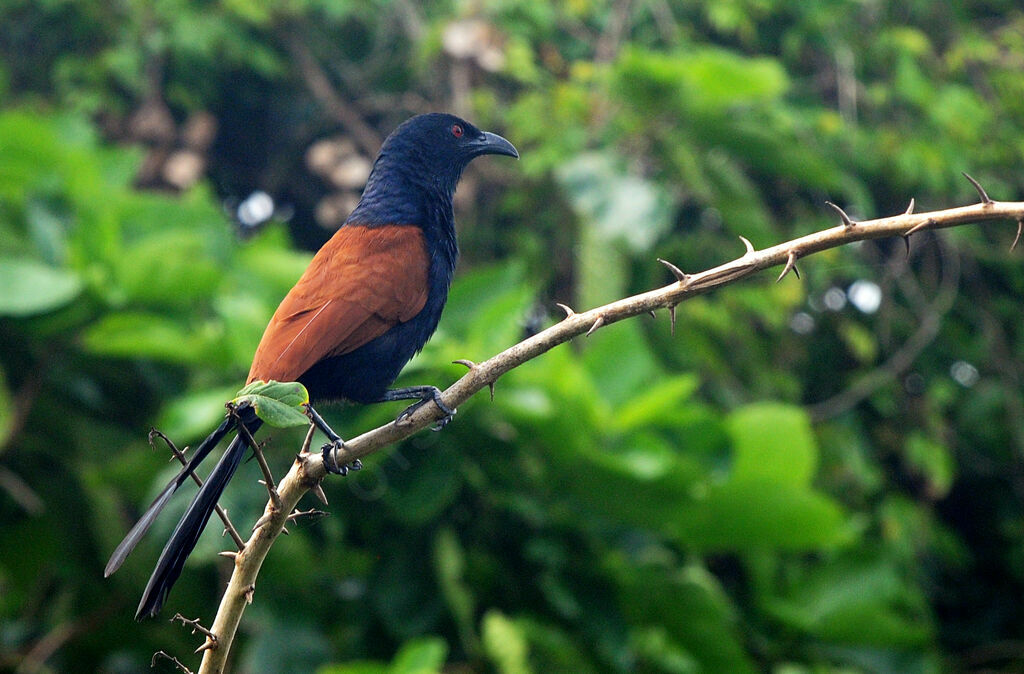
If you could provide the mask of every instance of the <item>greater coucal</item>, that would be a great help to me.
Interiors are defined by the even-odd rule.
[[[247,381],[299,381],[305,385],[313,402],[344,399],[364,403],[417,399],[400,417],[432,399],[451,417],[435,386],[418,386],[387,390],[405,364],[420,350],[435,330],[447,298],[457,256],[452,200],[457,182],[471,159],[488,153],[519,157],[512,143],[450,114],[417,115],[403,123],[386,139],[375,162],[359,204],[331,239],[323,246],[275,312],[256,351]],[[161,554],[138,607],[136,619],[157,615],[210,517],[223,490],[243,458],[247,444],[240,434],[234,438],[179,522]],[[197,466],[238,423],[255,433],[261,421],[248,406],[229,418],[199,445],[187,465],[163,490],[113,553],[105,569],[106,577],[117,570],[176,491]],[[332,440],[340,440],[326,428]]]

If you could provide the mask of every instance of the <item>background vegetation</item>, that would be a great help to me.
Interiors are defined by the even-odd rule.
[[[739,233],[759,247],[834,223],[826,197],[862,218],[903,211],[912,195],[923,210],[975,200],[961,170],[978,177],[995,199],[1020,199],[1024,190],[1024,15],[1016,2],[677,0],[439,2],[314,0],[254,2],[7,0],[0,16],[0,669],[143,672],[158,648],[185,657],[199,640],[164,620],[133,623],[133,606],[176,515],[168,512],[120,574],[103,581],[105,557],[174,468],[144,440],[153,424],[183,445],[205,436],[240,383],[270,312],[355,199],[382,136],[413,112],[451,109],[515,142],[521,162],[477,161],[457,194],[463,261],[439,332],[401,381],[444,385],[462,373],[454,358],[481,359],[556,319],[553,301],[584,307],[670,281],[655,256],[698,270],[740,254]],[[366,471],[327,483],[330,517],[300,524],[271,553],[243,628],[234,669],[247,672],[752,672],[1021,671],[1024,666],[1024,494],[1021,305],[1024,274],[1010,224],[915,236],[909,258],[898,240],[852,246],[802,263],[803,280],[762,278],[684,304],[674,337],[665,318],[621,323],[528,364],[499,381],[494,401],[478,395],[441,434],[424,434],[367,462]],[[211,525],[164,611],[211,619],[229,564],[214,554],[229,545]],[[266,497],[250,464],[224,499],[242,527],[255,520]],[[399,407],[331,409],[334,426],[350,435],[391,419]],[[282,472],[298,445],[298,435],[276,432],[268,453]]]

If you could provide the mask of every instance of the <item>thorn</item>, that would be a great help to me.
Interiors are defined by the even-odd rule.
[[[685,285],[689,283],[690,276],[684,272],[675,265],[661,258],[657,258],[657,260],[670,270],[678,282]]]
[[[1016,247],[1021,238],[1022,233],[1022,229],[1024,229],[1024,218],[1017,218],[1017,230],[1016,235],[1012,244],[1009,250],[1012,252]]]
[[[216,649],[217,645],[216,641],[212,640],[208,637],[206,641],[201,646],[197,648],[194,652],[196,654],[203,652],[207,650],[211,650]]]
[[[653,319],[656,319],[657,317],[655,312],[653,309],[648,311],[648,315]]]
[[[564,304],[560,303],[556,303],[556,305],[563,310],[566,314],[566,318],[572,318],[575,314],[574,310],[568,306]]]
[[[598,329],[604,325],[604,315],[598,315],[598,316],[591,328],[590,328],[586,334],[586,337],[588,337]]]
[[[915,200],[913,197],[910,201],[909,205],[904,214],[905,215],[909,215],[913,214],[915,207]]]
[[[471,370],[477,368],[477,364],[471,360],[465,359],[458,359],[460,360],[451,361],[455,364],[460,364],[465,366]],[[487,383],[489,389],[491,402],[494,400],[494,382],[491,381]],[[572,310],[560,304],[558,305],[571,312]]]
[[[743,243],[746,249],[745,255],[749,255],[756,252],[754,247],[752,243],[744,236],[740,235],[739,238]]]
[[[325,506],[329,504],[326,496],[322,488],[322,486],[319,482],[310,489],[320,502],[324,504]]]
[[[224,557],[234,560],[236,560],[238,556],[238,553],[233,551],[222,551],[217,555]]]
[[[825,201],[825,203],[836,211],[839,215],[845,228],[853,227],[856,224],[843,209],[836,204],[830,201]]]
[[[961,174],[969,181],[979,194],[982,205],[989,206],[994,203],[983,188],[978,181],[965,172]]]
[[[290,535],[290,533],[286,526],[282,526],[282,533],[286,535]]]
[[[909,229],[903,236],[908,237],[917,232],[927,228],[935,224],[937,222],[932,218],[928,218]]]
[[[779,282],[792,270],[799,279],[799,273],[795,265],[798,254],[796,250],[790,250],[784,268],[777,279],[777,283]]]
[[[672,305],[669,307],[670,321],[670,334],[674,336],[675,329],[676,323],[676,305]]]
[[[254,532],[269,522],[273,515],[272,513],[266,513],[253,525],[252,530]]]
[[[902,234],[901,237],[905,245],[906,258],[909,259],[910,251],[910,239],[908,234]]]

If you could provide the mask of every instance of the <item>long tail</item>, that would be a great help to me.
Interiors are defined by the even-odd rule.
[[[177,490],[195,469],[229,432],[235,424],[234,419],[228,418],[199,445],[191,458],[179,473],[165,487],[113,552],[105,568],[104,577],[108,577],[115,572],[134,549]]]
[[[155,616],[159,613],[170,590],[182,571],[185,561],[196,545],[223,491],[246,454],[247,443],[239,436],[234,438],[181,519],[161,553],[156,566],[145,589],[136,613],[136,620]],[[253,431],[261,424],[257,421],[246,425]]]
[[[163,550],[148,583],[136,613],[136,620],[155,616],[161,609],[169,591],[179,576],[187,558],[194,548],[221,495],[246,453],[247,443],[236,435],[179,522]],[[203,441],[185,467],[162,491],[113,553],[105,570],[105,576],[109,576],[120,567],[127,555],[133,550],[174,493],[199,464],[234,427],[235,421],[229,418]],[[243,411],[241,421],[251,433],[255,433],[263,423],[250,408]]]

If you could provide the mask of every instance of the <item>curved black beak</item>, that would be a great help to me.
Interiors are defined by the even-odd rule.
[[[481,137],[473,141],[473,156],[477,156],[487,154],[494,154],[510,156],[519,159],[519,154],[515,147],[506,139],[496,134],[484,131]]]

